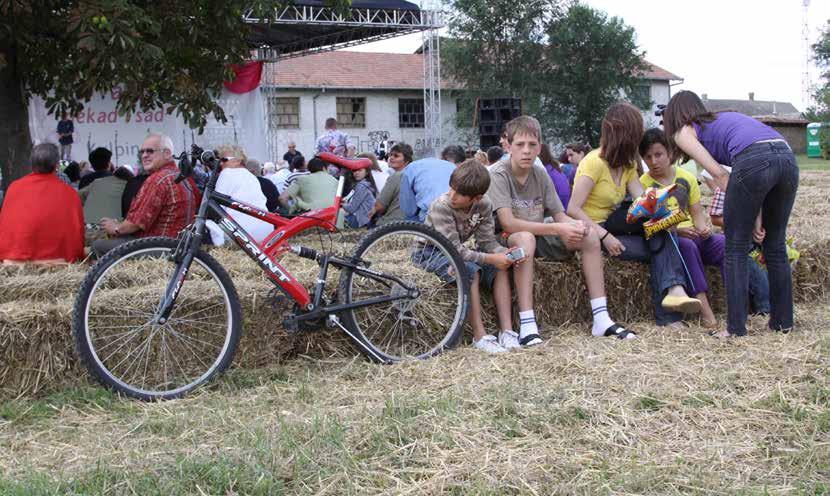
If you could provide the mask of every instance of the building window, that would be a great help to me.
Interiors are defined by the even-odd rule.
[[[366,125],[366,98],[344,97],[337,97],[336,102],[337,121],[339,127],[348,128],[364,128]]]
[[[399,128],[424,128],[424,100],[415,98],[403,98],[399,100]]]
[[[635,105],[642,109],[647,109],[651,108],[652,104],[651,95],[651,85],[636,85],[633,89],[630,101]]]
[[[269,97],[268,102],[269,116],[272,127],[282,129],[296,129],[300,127],[299,114],[300,101],[299,97]]]

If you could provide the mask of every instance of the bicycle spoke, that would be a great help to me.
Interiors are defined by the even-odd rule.
[[[197,255],[187,273],[187,281],[181,287],[172,311],[165,324],[161,326],[154,324],[158,309],[173,276],[180,267],[167,256],[175,245],[166,240],[152,240],[145,244],[159,243],[158,248],[135,247],[133,252],[127,251],[100,272],[85,299],[80,301],[86,314],[83,320],[87,346],[95,361],[87,364],[98,377],[118,384],[115,388],[133,396],[143,395],[147,392],[160,397],[172,392],[195,387],[196,381],[216,371],[221,360],[228,352],[233,353],[236,344],[229,340],[233,335],[233,326],[238,326],[231,317],[231,309],[239,302],[229,299],[228,286],[211,265],[204,262],[206,254]]]

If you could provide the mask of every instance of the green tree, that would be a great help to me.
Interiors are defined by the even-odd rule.
[[[638,96],[637,87],[643,83],[639,77],[646,68],[643,61],[644,52],[637,47],[634,29],[626,25],[621,18],[612,17],[584,5],[576,4],[570,8],[565,16],[554,20],[547,28],[549,42],[543,55],[549,63],[546,67],[544,109],[541,120],[547,135],[554,136],[565,141],[584,141],[598,147],[601,120],[607,108],[624,95],[629,95],[628,100],[642,108],[650,106],[647,97]]]
[[[31,145],[27,114],[28,99],[32,94],[44,97],[51,113],[76,112],[96,93],[121,87],[116,110],[122,115],[168,106],[168,113],[177,113],[193,128],[203,127],[209,114],[224,122],[224,113],[214,100],[224,81],[233,76],[229,65],[245,61],[252,47],[245,40],[252,27],[243,22],[243,12],[250,9],[258,13],[271,13],[277,5],[291,1],[236,0],[0,0],[0,163],[5,185],[28,172],[28,157]],[[339,7],[350,5],[350,0],[327,0],[327,4]]]
[[[828,123],[830,120],[830,19],[827,24],[818,41],[812,46],[813,52],[813,59],[822,72],[820,76],[822,81],[814,95],[816,102],[815,107],[808,110],[805,114],[809,120]],[[826,159],[830,159],[830,128],[826,127],[822,127],[819,136],[820,145],[822,150],[822,156]]]
[[[526,112],[538,112],[540,98],[546,83],[540,78],[546,26],[554,19],[562,15],[563,0],[540,0],[529,2],[510,0],[449,0],[451,12],[448,20],[450,39],[442,40],[442,70],[453,79],[464,84],[467,91],[466,102],[474,102],[477,97],[517,97],[523,99]]]

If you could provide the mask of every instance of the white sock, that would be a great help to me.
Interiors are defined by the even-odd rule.
[[[519,314],[520,326],[520,330],[519,334],[521,339],[529,335],[534,334],[538,334],[538,329],[535,318],[535,314],[533,310],[529,310],[525,311],[520,311]]]
[[[608,328],[614,324],[607,310],[607,297],[600,297],[590,300],[593,314],[593,318],[592,335],[597,337],[602,336]]]

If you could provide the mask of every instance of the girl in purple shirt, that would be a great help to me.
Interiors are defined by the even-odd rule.
[[[548,144],[542,144],[539,157],[554,185],[555,189],[564,209],[567,210],[568,205],[571,195],[571,183],[568,178],[561,170],[559,164],[552,155]]]
[[[799,172],[792,150],[780,134],[771,128],[747,116],[734,112],[709,113],[695,92],[682,91],[672,97],[663,115],[665,131],[675,152],[689,156],[710,173],[723,191],[729,191],[724,203],[724,230],[726,239],[725,280],[727,295],[727,330],[714,334],[719,337],[746,336],[748,281],[748,254],[754,241],[762,245],[768,268],[770,291],[770,330],[789,332],[793,325],[792,278],[785,247],[786,229],[797,191]],[[732,166],[732,174],[727,173],[723,165]],[[760,213],[761,223],[755,223]]]

